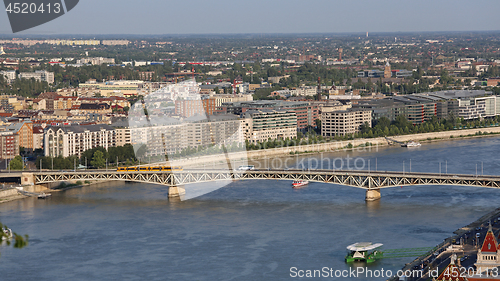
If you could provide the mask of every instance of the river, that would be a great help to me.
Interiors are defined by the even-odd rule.
[[[414,186],[383,189],[381,200],[368,204],[364,202],[365,190],[313,182],[303,189],[293,190],[289,181],[266,181],[251,180],[234,182],[211,193],[186,201],[168,200],[166,187],[156,185],[133,183],[107,183],[55,193],[49,200],[26,199],[0,204],[0,221],[19,233],[30,235],[30,245],[18,250],[4,245],[0,246],[0,280],[233,280],[282,280],[305,279],[336,280],[367,280],[367,278],[292,278],[291,268],[298,270],[320,270],[325,267],[335,270],[349,269],[344,260],[346,246],[356,242],[367,241],[383,243],[385,249],[431,247],[441,242],[458,228],[468,224],[497,207],[500,200],[500,190],[480,188],[441,186]],[[441,161],[441,172],[458,173],[480,173],[498,175],[500,164],[497,157],[500,146],[500,137],[482,138],[431,143],[415,149],[386,147],[369,151],[348,151],[324,154],[324,159],[361,158],[374,170],[403,170],[403,160],[406,171],[410,170],[421,172],[438,172]],[[373,270],[383,269],[395,272],[415,257],[383,259],[368,267]],[[309,159],[321,156],[298,157]],[[381,277],[368,280],[386,280]]]

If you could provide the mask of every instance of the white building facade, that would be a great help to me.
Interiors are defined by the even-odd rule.
[[[116,146],[116,132],[110,125],[88,125],[84,126],[76,125],[70,126],[57,126],[46,129],[44,133],[44,156],[57,157],[57,156],[68,157],[74,155],[81,156],[84,151],[97,147],[102,147],[106,149]]]

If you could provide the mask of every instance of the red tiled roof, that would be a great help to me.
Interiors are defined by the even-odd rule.
[[[33,134],[43,134],[44,130],[41,126],[34,126],[33,129]]]
[[[485,238],[482,246],[481,251],[482,252],[496,253],[498,248],[498,245],[494,235],[493,232],[489,231],[488,231]]]

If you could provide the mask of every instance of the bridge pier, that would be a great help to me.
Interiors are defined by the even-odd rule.
[[[21,176],[21,185],[34,185],[34,177],[33,173],[28,173],[23,172]]]
[[[369,189],[367,190],[366,191],[366,196],[365,200],[368,201],[372,201],[379,200],[381,197],[380,189]]]
[[[179,197],[183,195],[185,195],[185,189],[183,187],[175,186],[170,186],[168,190],[168,197],[170,198],[174,198]]]

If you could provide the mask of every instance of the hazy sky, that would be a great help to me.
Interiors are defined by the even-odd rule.
[[[79,4],[67,14],[48,23],[17,34],[191,34],[222,33],[321,33],[354,32],[440,31],[500,30],[500,1],[496,0],[328,0],[179,0],[144,0],[140,1],[124,0],[80,0]],[[0,34],[12,34],[6,12],[0,12]]]

